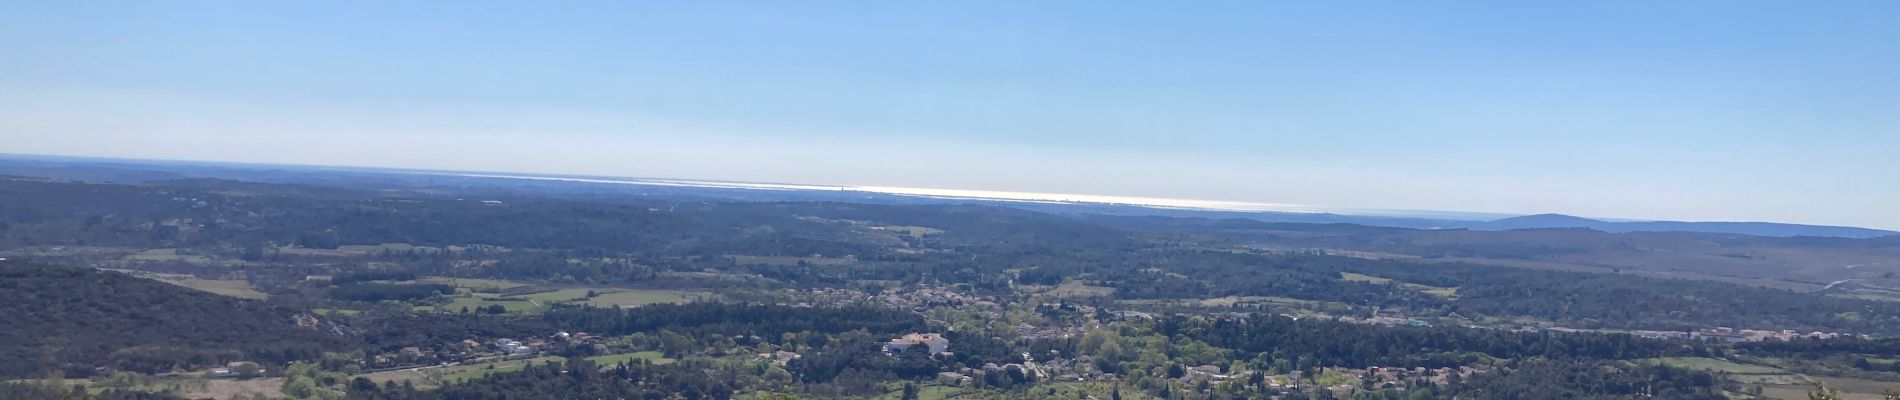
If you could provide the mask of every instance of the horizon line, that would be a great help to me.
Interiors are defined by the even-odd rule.
[[[439,169],[430,168],[188,159],[144,158],[113,156],[12,153],[0,152],[0,158],[76,159],[93,161],[179,163],[230,166],[349,170],[507,179],[529,179],[588,183],[768,190],[856,191],[909,197],[1073,204],[1121,205],[1162,209],[1264,213],[1325,214],[1372,217],[1485,222],[1508,218],[1541,215],[1563,215],[1605,222],[1765,223],[1819,227],[1851,228],[1900,233],[1898,230],[1860,226],[1741,220],[1707,220],[1703,221],[1582,216],[1559,212],[1515,213],[1475,211],[1333,207],[1265,202],[1018,191],[873,185],[855,185],[788,183],[686,178],[644,177],[586,174]]]

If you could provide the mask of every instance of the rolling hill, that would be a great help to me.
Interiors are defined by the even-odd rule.
[[[346,344],[342,337],[319,332],[313,319],[304,318],[300,326],[296,312],[248,300],[242,300],[100,270],[0,261],[0,342],[12,344],[0,349],[0,377],[26,378],[39,371],[62,370],[69,377],[83,377],[110,370],[126,370],[155,373],[222,365],[230,361],[270,361],[286,359],[307,359]],[[197,362],[182,364],[171,361],[187,359]]]

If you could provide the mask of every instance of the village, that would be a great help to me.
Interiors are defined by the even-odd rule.
[[[1366,390],[1405,390],[1422,385],[1449,385],[1489,371],[1489,366],[1471,365],[1453,367],[1379,366],[1360,368],[1321,367],[1263,370],[1250,369],[1242,363],[1169,365],[1163,370],[1106,372],[1091,354],[1066,354],[1053,350],[1043,353],[1019,353],[1012,362],[957,365],[948,362],[957,356],[950,334],[957,327],[988,332],[1008,341],[1060,341],[1081,338],[1095,331],[1119,331],[1127,321],[1153,321],[1158,314],[1125,308],[1114,302],[1035,301],[1034,297],[1004,297],[977,295],[951,287],[918,287],[907,290],[881,290],[874,294],[856,289],[820,288],[787,291],[782,307],[843,307],[868,305],[916,313],[927,318],[930,325],[952,331],[912,332],[875,343],[891,358],[910,352],[921,352],[950,366],[936,373],[934,383],[950,387],[993,386],[1001,379],[1053,382],[1100,382],[1124,384],[1137,373],[1144,380],[1168,380],[1185,387],[1241,387],[1273,393],[1324,390],[1341,399]],[[481,338],[473,337],[432,347],[411,346],[363,357],[358,375],[375,378],[446,375],[421,371],[453,371],[508,362],[543,362],[568,357],[597,357],[636,352],[657,354],[658,348],[645,348],[621,338],[605,338],[586,333],[561,331],[538,336]],[[1824,332],[1770,331],[1718,327],[1685,331],[1593,330],[1541,325],[1507,327],[1485,326],[1454,318],[1420,318],[1376,311],[1372,316],[1336,316],[1309,309],[1292,309],[1277,316],[1293,319],[1316,319],[1399,328],[1433,326],[1433,322],[1453,322],[1469,328],[1570,333],[1618,333],[1653,339],[1746,342],[1836,338],[1843,335]],[[732,347],[696,350],[697,354],[721,357],[739,357],[787,369],[806,356],[792,346],[770,346],[761,338],[740,336],[726,342]],[[270,376],[259,364],[241,361],[204,371],[203,377],[215,379],[245,379]],[[1210,312],[1203,315],[1212,318],[1251,315],[1237,312]]]

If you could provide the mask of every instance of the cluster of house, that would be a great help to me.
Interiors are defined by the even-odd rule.
[[[571,334],[567,332],[558,332],[543,339],[539,338],[531,338],[524,342],[506,338],[494,339],[494,349],[503,355],[522,355],[531,354],[541,351],[558,351],[572,346],[589,345],[598,345],[599,338],[584,332],[580,332]],[[473,344],[472,340],[466,343]]]
[[[1053,350],[1043,360],[1039,360],[1030,353],[1022,353],[1023,363],[1009,363],[1005,364],[987,363],[980,368],[963,367],[956,371],[944,372],[939,373],[939,377],[952,383],[958,383],[965,379],[1000,373],[1006,373],[1013,370],[1024,375],[1040,379],[1052,379],[1058,381],[1077,381],[1116,380],[1120,378],[1117,374],[1102,372],[1093,368],[1083,367],[1094,363],[1094,359],[1086,354],[1072,359],[1061,357],[1060,353]]]
[[[833,307],[854,305],[868,302],[879,303],[891,308],[922,312],[935,307],[973,308],[987,310],[1000,310],[1001,305],[992,299],[960,292],[948,287],[924,287],[920,286],[909,290],[895,290],[876,295],[853,289],[829,288],[815,288],[807,290],[787,289],[789,294],[806,298],[810,300],[789,304],[794,306],[807,307]]]
[[[965,379],[980,377],[991,374],[1003,374],[1013,370],[1020,374],[1038,379],[1048,379],[1053,378],[1057,380],[1076,381],[1086,380],[1082,376],[1075,374],[1062,374],[1051,377],[1063,370],[1060,366],[1030,360],[1023,363],[1010,363],[1006,364],[986,363],[982,368],[974,368],[964,367],[956,371],[938,373],[938,377],[953,383],[960,383]],[[1100,379],[1100,375],[1106,375],[1108,379],[1113,379],[1115,374],[1099,374],[1095,377]]]
[[[801,357],[799,353],[787,351],[777,351],[770,353],[761,353],[757,354],[756,359],[763,361],[767,361],[772,362],[780,366],[785,366],[790,362]]]
[[[1793,330],[1768,331],[1760,330],[1749,330],[1745,329],[1739,330],[1726,327],[1719,327],[1715,328],[1707,328],[1687,333],[1687,339],[1719,339],[1731,341],[1788,341],[1802,338],[1813,339],[1831,339],[1843,336],[1843,334],[1817,331],[1804,334]]]
[[[536,346],[533,344],[524,343],[513,339],[505,338],[495,339],[494,344],[497,350],[503,354],[508,355],[520,355],[534,353]]]
[[[828,288],[814,288],[809,290],[791,289],[785,289],[788,294],[807,298],[810,300],[789,304],[796,307],[839,307],[857,304],[871,300],[872,296],[862,291],[850,289]]]
[[[564,332],[558,332],[550,336],[550,339],[556,342],[569,343],[593,343],[602,339],[585,332],[578,332],[571,334]]]
[[[1719,340],[1735,342],[1787,341],[1799,339],[1831,339],[1844,336],[1846,334],[1814,331],[1816,332],[1803,333],[1793,330],[1768,331],[1762,330],[1735,329],[1727,327],[1704,328],[1692,331],[1616,330],[1592,330],[1556,327],[1552,327],[1547,330],[1562,332],[1580,332],[1625,333],[1641,337],[1653,339],[1704,340]]]
[[[1044,307],[1052,307],[1068,309],[1072,309],[1088,319],[1097,319],[1101,315],[1112,315],[1126,319],[1138,319],[1151,320],[1156,318],[1155,314],[1147,312],[1116,308],[1100,307],[1096,307],[1084,305],[1044,303],[1038,306],[1039,310]],[[1237,316],[1245,316],[1245,313],[1230,313],[1226,315]]]
[[[208,373],[209,377],[214,378],[244,378],[248,377],[261,376],[267,372],[261,365],[251,362],[245,361],[229,362],[225,367],[211,369]]]
[[[953,382],[998,373],[1014,372],[1040,379],[1069,381],[1115,380],[1121,378],[1111,373],[1104,373],[1089,367],[1094,361],[1090,356],[1083,355],[1070,359],[1053,352],[1040,361],[1028,353],[1023,355],[1024,363],[997,364],[989,363],[979,368],[962,368],[958,370],[939,373],[939,378]],[[1347,374],[1362,382],[1371,382],[1373,387],[1387,387],[1404,388],[1409,384],[1408,380],[1423,378],[1438,384],[1445,384],[1450,376],[1466,377],[1481,371],[1467,367],[1428,369],[1422,367],[1409,369],[1372,367],[1361,369],[1327,368],[1323,371]],[[895,354],[922,347],[932,354],[948,355],[949,340],[938,333],[911,333],[882,343],[884,351]],[[1185,368],[1185,374],[1180,378],[1184,384],[1202,380],[1220,383],[1235,379],[1247,379],[1253,371],[1225,371],[1215,364]],[[1264,376],[1264,384],[1274,389],[1301,389],[1302,373],[1294,372],[1285,376]],[[782,364],[798,357],[797,353],[779,352],[758,355],[759,359],[776,361]],[[1357,385],[1339,385],[1326,388],[1333,391],[1337,398],[1348,398],[1361,388]]]
[[[987,298],[959,292],[949,288],[938,288],[920,287],[913,290],[903,291],[893,291],[877,296],[877,300],[894,309],[906,309],[922,312],[934,307],[952,307],[970,309],[999,310],[1001,305]]]
[[[1448,384],[1451,377],[1468,378],[1477,373],[1485,371],[1467,366],[1461,366],[1456,368],[1440,368],[1432,369],[1421,367],[1405,368],[1383,367],[1373,367],[1362,369],[1345,368],[1329,369],[1328,370],[1341,372],[1362,380],[1370,380],[1376,386],[1390,384],[1402,386],[1406,380],[1423,378],[1435,385],[1443,385]]]
[[[563,346],[582,345],[594,343],[598,339],[584,333],[572,334],[561,332],[544,338],[530,338],[524,341],[510,338],[498,338],[486,345],[473,339],[469,339],[449,344],[438,349],[432,349],[417,347],[405,347],[393,353],[376,354],[371,360],[370,366],[384,368],[406,365],[445,363],[485,357],[504,357],[529,355],[544,351],[559,351]]]
[[[1341,316],[1336,319],[1341,322],[1370,325],[1391,326],[1404,326],[1427,327],[1432,325],[1425,321],[1417,319],[1387,316],[1376,316],[1368,318],[1360,318],[1348,316]]]
[[[475,339],[470,339],[449,343],[437,348],[405,347],[394,352],[375,354],[368,361],[366,367],[377,369],[398,368],[409,366],[444,364],[480,359],[528,356],[544,352],[563,352],[578,346],[591,346],[594,354],[604,354],[608,351],[603,339],[586,333],[575,333],[559,332],[545,337],[532,337],[521,340],[509,338],[496,338],[486,344]]]
[[[888,353],[901,353],[907,351],[916,346],[924,346],[931,355],[948,355],[949,340],[938,333],[911,333],[883,343],[883,350]]]
[[[1343,373],[1363,383],[1370,382],[1370,387],[1381,388],[1388,387],[1404,390],[1410,384],[1409,380],[1423,378],[1436,385],[1448,384],[1451,375],[1466,378],[1483,371],[1469,367],[1429,369],[1424,367],[1404,368],[1382,367],[1362,368],[1324,368],[1321,373]],[[1179,381],[1187,383],[1203,380],[1220,383],[1235,379],[1246,379],[1254,372],[1242,370],[1223,373],[1220,367],[1212,365],[1203,365],[1186,369]],[[1270,388],[1278,390],[1305,389],[1299,383],[1305,379],[1303,372],[1293,371],[1284,376],[1265,375],[1263,384]],[[1336,398],[1350,398],[1357,392],[1364,389],[1361,385],[1342,384],[1324,387]]]
[[[1038,362],[1025,353],[1026,362],[1005,364],[986,363],[982,368],[962,368],[956,371],[938,373],[939,378],[954,383],[987,375],[1012,371],[1042,379],[1058,381],[1092,381],[1121,379],[1116,374],[1106,373],[1083,367],[1092,363],[1093,359],[1085,354],[1070,360],[1051,354],[1048,360]],[[1322,373],[1343,373],[1357,380],[1358,384],[1344,384],[1324,387],[1337,398],[1350,398],[1365,387],[1405,389],[1416,380],[1424,379],[1438,385],[1448,384],[1452,376],[1467,378],[1484,370],[1467,367],[1430,369],[1421,367],[1409,368],[1372,367],[1363,369],[1347,368],[1324,368]],[[1178,378],[1181,383],[1188,384],[1204,381],[1217,384],[1235,380],[1247,380],[1255,371],[1225,371],[1216,365],[1202,365],[1184,369],[1183,377]],[[1304,390],[1309,388],[1300,382],[1311,382],[1298,370],[1285,375],[1264,375],[1262,385],[1275,390]]]
[[[1840,333],[1815,331],[1804,333],[1793,330],[1754,330],[1725,327],[1705,328],[1687,331],[1631,330],[1605,329],[1584,329],[1560,327],[1545,323],[1529,327],[1518,327],[1514,331],[1533,332],[1545,330],[1559,332],[1623,333],[1650,339],[1709,340],[1719,340],[1735,342],[1788,341],[1799,339],[1831,339],[1851,335]],[[1412,318],[1389,316],[1377,316],[1366,318],[1347,316],[1333,317],[1338,321],[1351,323],[1390,326],[1432,326],[1429,322]],[[1284,316],[1298,320],[1302,317],[1282,314]],[[1314,314],[1313,316],[1329,317],[1323,314]],[[1483,327],[1477,325],[1464,326]]]
[[[987,363],[980,368],[963,367],[956,371],[940,372],[938,377],[956,384],[966,379],[996,373],[1005,373],[1013,370],[1021,374],[1039,379],[1053,379],[1065,381],[1074,381],[1108,379],[1117,379],[1116,375],[1091,371],[1084,375],[1080,373],[1071,373],[1076,366],[1092,363],[1092,359],[1086,355],[1074,360],[1065,359],[1052,352],[1048,361],[1038,362],[1031,354],[1023,353],[1024,362],[1003,364]],[[888,353],[897,354],[917,348],[921,348],[936,356],[954,356],[952,352],[948,351],[949,340],[938,333],[912,333],[884,342],[883,350]],[[761,359],[767,355],[761,354]]]
[[[1070,326],[1056,325],[1038,326],[1025,323],[1020,323],[1013,329],[1014,333],[1026,339],[1061,339],[1073,337],[1079,337],[1087,333],[1085,328],[1078,326]]]
[[[959,370],[939,373],[940,378],[954,382],[959,382],[969,377],[978,377],[993,373],[1003,373],[1013,369],[1023,374],[1041,379],[1051,379],[1073,381],[1108,379],[1116,379],[1116,375],[1090,371],[1087,376],[1080,373],[1070,373],[1076,365],[1091,363],[1093,360],[1086,355],[1074,360],[1064,359],[1052,353],[1050,361],[1038,362],[1031,354],[1024,353],[1025,362],[1004,364],[987,363],[981,368],[964,367]],[[922,348],[930,354],[937,356],[954,356],[952,352],[948,351],[950,340],[937,333],[910,333],[883,343],[883,351],[894,354],[910,351],[914,348]]]

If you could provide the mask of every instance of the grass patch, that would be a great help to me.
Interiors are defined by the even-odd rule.
[[[1112,296],[1117,289],[1109,287],[1091,286],[1083,282],[1071,280],[1064,282],[1052,290],[1043,293],[1044,295],[1062,298],[1100,297]]]
[[[653,364],[660,365],[671,364],[677,361],[671,358],[667,358],[660,352],[652,351],[637,352],[590,357],[587,359],[603,367],[613,366],[623,362],[628,362],[634,360],[646,360]]]
[[[294,245],[277,247],[277,253],[281,255],[292,256],[333,257],[348,257],[361,256],[361,253],[352,252],[333,249],[307,248]]]
[[[736,264],[745,265],[792,266],[798,266],[802,261],[805,265],[818,266],[844,266],[857,264],[856,258],[812,257],[761,256],[735,255],[728,255]]]
[[[1328,387],[1342,385],[1353,385],[1357,384],[1361,381],[1348,374],[1337,371],[1327,370],[1315,378],[1320,387]]]
[[[1341,272],[1341,279],[1347,281],[1366,282],[1376,284],[1382,284],[1391,283],[1391,279],[1362,274],[1347,272]]]
[[[268,295],[256,290],[249,282],[241,280],[213,280],[190,277],[175,280],[169,279],[160,279],[166,282],[198,290],[227,296],[259,300],[266,299]]]
[[[881,230],[899,232],[906,235],[916,237],[921,237],[927,235],[942,234],[943,230],[934,228],[919,226],[880,226],[878,227],[872,227],[873,230]]]
[[[372,255],[382,253],[405,253],[413,251],[419,253],[430,254],[442,252],[443,248],[428,246],[417,246],[406,243],[386,243],[378,245],[342,245],[337,247],[338,251]]]
[[[1733,374],[1752,374],[1756,375],[1771,374],[1782,374],[1786,372],[1774,367],[1746,364],[1742,364],[1720,359],[1701,357],[1666,357],[1637,360],[1641,362],[1666,365],[1680,368],[1723,372]]]
[[[215,294],[220,294],[234,298],[247,298],[247,300],[263,300],[271,297],[263,292],[257,292],[257,288],[251,287],[251,282],[239,281],[218,281],[218,279],[180,279],[180,281],[167,281],[188,288],[194,288]]]
[[[1007,391],[948,386],[933,382],[918,385],[918,399],[925,400],[966,399],[1004,399],[1027,398],[1060,399],[1085,399],[1108,400],[1118,384],[1107,382],[1067,382],[1043,381],[1031,387]],[[1121,397],[1125,400],[1152,400],[1156,398],[1142,390],[1132,390],[1125,384],[1121,384]],[[887,393],[873,398],[881,400],[896,400],[902,398],[902,384],[886,384]]]
[[[1453,287],[1448,288],[1444,287],[1437,287],[1407,283],[1404,286],[1422,291],[1427,294],[1450,300],[1455,300],[1458,296],[1458,292],[1459,288]]]
[[[520,360],[511,360],[480,364],[459,366],[443,367],[434,376],[443,383],[457,383],[473,379],[477,379],[491,373],[501,373],[518,371],[529,365],[536,365],[547,362],[564,362],[566,358],[555,356],[547,356],[530,359]],[[492,370],[488,366],[493,366]]]
[[[534,314],[539,313],[556,304],[584,304],[596,307],[632,307],[665,303],[685,303],[697,300],[714,298],[710,293],[679,290],[614,288],[606,287],[571,287],[558,289],[539,287],[532,283],[508,280],[442,277],[426,277],[414,282],[446,284],[459,288],[447,304],[415,307],[417,311],[459,312],[465,307],[472,311],[478,308],[499,305],[512,314]],[[587,296],[590,292],[594,293],[594,297]]]
[[[603,289],[572,288],[570,289],[562,289],[551,291],[533,293],[509,296],[508,297],[513,298],[531,300],[544,304],[569,302],[572,301],[585,301],[587,293],[591,290],[598,291]]]
[[[356,375],[351,377],[353,379],[358,377],[365,378],[380,385],[386,382],[394,382],[399,383],[408,382],[419,390],[429,390],[440,386],[434,377],[424,374],[423,370],[396,370],[394,371],[385,371],[367,374]]]
[[[675,304],[713,298],[712,294],[674,290],[602,288],[568,288],[556,290],[522,294],[508,295],[498,293],[462,292],[452,296],[448,304],[416,307],[417,311],[433,311],[456,313],[466,307],[472,312],[479,308],[499,305],[512,314],[533,314],[543,312],[554,304],[585,304],[597,307],[635,307],[653,304],[670,303]],[[591,291],[597,295],[591,298],[586,295]]]
[[[598,307],[635,307],[653,304],[671,303],[675,304],[686,303],[707,295],[687,292],[667,290],[627,289],[612,289],[597,291],[597,297],[585,300],[586,304]]]
[[[921,400],[939,400],[965,397],[965,395],[979,392],[978,390],[934,384],[923,384],[918,387],[917,398]],[[902,398],[902,384],[888,386],[892,391],[876,398],[882,400],[887,399],[896,400]],[[1067,398],[1075,398],[1074,395]]]
[[[179,274],[161,273],[124,269],[110,269],[114,271],[142,278],[155,280],[196,290],[227,296],[249,299],[266,299],[268,295],[256,290],[248,281],[229,279],[203,279],[187,274]]]
[[[656,275],[661,278],[691,280],[698,280],[720,282],[745,282],[757,279],[770,281],[770,279],[744,274],[731,273],[708,271],[663,271]]]
[[[428,367],[371,373],[353,376],[366,378],[378,384],[388,381],[393,381],[398,383],[409,382],[418,388],[426,390],[449,384],[480,378],[490,373],[501,373],[519,371],[527,365],[552,361],[563,362],[566,358],[555,356],[546,356],[528,359],[507,360],[463,365]]]
[[[1456,299],[1458,288],[1454,287],[1440,287],[1418,284],[1401,282],[1399,285],[1404,288],[1414,290],[1445,299]],[[1394,280],[1375,276],[1348,272],[1341,272],[1341,279],[1345,281],[1356,282],[1364,282],[1383,285],[1393,283]]]
[[[1116,303],[1127,305],[1160,305],[1193,306],[1213,308],[1224,308],[1233,306],[1237,304],[1252,304],[1257,303],[1287,306],[1310,307],[1328,304],[1327,302],[1272,296],[1227,296],[1218,298],[1198,299],[1158,299],[1120,300]]]
[[[422,282],[448,284],[456,287],[474,289],[493,289],[502,290],[525,286],[529,284],[518,282],[505,280],[466,278],[438,277],[428,277],[417,280]]]
[[[1229,296],[1227,297],[1201,300],[1200,305],[1208,307],[1230,307],[1237,304],[1250,303],[1261,303],[1285,305],[1300,306],[1314,306],[1322,304],[1322,302],[1316,301],[1273,296]]]
[[[178,254],[178,249],[172,248],[160,248],[158,249],[150,249],[126,256],[125,259],[129,261],[170,262],[179,261],[193,263],[203,263],[209,259],[205,256],[197,255]]]
[[[460,313],[465,307],[474,313],[477,308],[499,305],[512,314],[532,314],[546,311],[546,303],[538,303],[521,299],[511,298],[489,293],[469,293],[454,296],[448,304],[432,306],[420,306],[415,309],[419,311],[436,311],[450,313]]]
[[[1771,399],[1804,400],[1809,399],[1805,394],[1813,388],[1812,381],[1824,382],[1828,387],[1838,389],[1841,393],[1841,398],[1847,400],[1878,400],[1883,399],[1880,393],[1884,390],[1900,386],[1894,382],[1888,382],[1833,376],[1805,376],[1805,380],[1799,384],[1787,385],[1764,385],[1764,398]]]
[[[1834,294],[1829,294],[1826,296],[1841,298],[1865,300],[1888,302],[1900,302],[1900,297],[1881,293],[1861,292],[1852,292],[1854,293]]]

